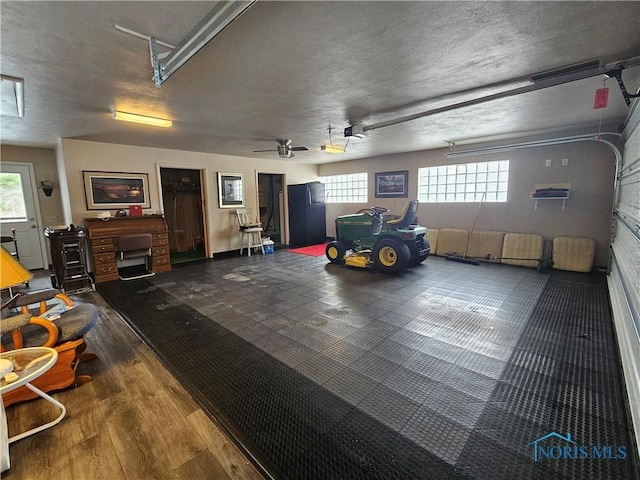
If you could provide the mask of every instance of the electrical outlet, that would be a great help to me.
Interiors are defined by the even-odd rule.
[[[552,159],[546,159],[545,162],[545,167],[551,167],[552,165]]]
[[[569,159],[567,158],[563,158],[562,161],[562,166],[567,166],[568,164]]]

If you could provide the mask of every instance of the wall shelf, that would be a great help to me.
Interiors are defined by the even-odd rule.
[[[564,211],[565,210],[566,200],[570,198],[568,193],[566,196],[560,197],[531,197],[535,202],[534,206],[534,210],[538,211],[538,203],[541,199],[543,201],[552,200],[562,200],[562,211]]]
[[[538,211],[538,202],[541,200],[545,201],[550,200],[562,200],[562,211],[565,211],[566,200],[570,198],[571,183],[554,183],[552,184],[536,184],[534,189],[530,195],[530,199],[535,200],[534,210]]]

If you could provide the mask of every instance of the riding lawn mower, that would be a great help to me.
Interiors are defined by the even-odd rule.
[[[427,228],[419,225],[416,216],[419,201],[413,200],[406,204],[402,213],[398,218],[387,219],[383,214],[389,210],[382,207],[372,207],[360,210],[356,213],[341,216],[336,219],[336,240],[329,243],[324,252],[331,263],[362,268],[372,267],[384,273],[397,273],[408,267],[416,266],[425,260],[430,252],[430,245],[427,238]]]

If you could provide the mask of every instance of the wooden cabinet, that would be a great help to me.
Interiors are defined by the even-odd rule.
[[[167,225],[163,215],[150,215],[139,217],[113,217],[106,221],[96,218],[84,219],[90,242],[90,253],[96,283],[119,279],[116,259],[118,238],[124,235],[150,233],[153,237],[151,268],[154,273],[159,273],[171,270],[169,251],[169,242]]]

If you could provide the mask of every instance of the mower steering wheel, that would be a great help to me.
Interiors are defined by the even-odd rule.
[[[388,211],[389,210],[383,207],[369,207],[367,208],[361,209],[356,212],[358,214],[366,214],[372,216],[377,216],[382,214],[383,213]]]

